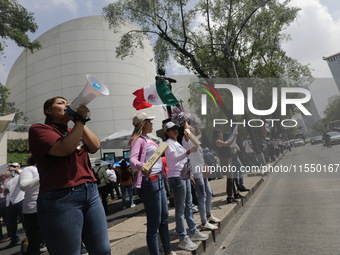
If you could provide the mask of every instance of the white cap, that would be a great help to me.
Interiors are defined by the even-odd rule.
[[[16,162],[12,163],[10,163],[9,166],[20,167],[20,164]]]
[[[177,127],[178,129],[179,126],[175,124],[176,123],[169,121],[171,122],[169,122],[165,124],[163,129],[165,130],[163,131],[166,131],[174,127]]]
[[[100,165],[102,161],[98,158],[96,160],[95,158],[94,164],[96,165]]]

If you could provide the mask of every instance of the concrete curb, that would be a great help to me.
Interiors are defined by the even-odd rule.
[[[190,253],[194,255],[206,254],[206,250],[212,245],[216,242],[217,237],[223,232],[228,224],[233,218],[237,213],[247,202],[254,194],[259,187],[264,181],[262,177],[250,190],[245,196],[245,198],[241,199],[239,203],[234,205],[233,209],[226,214],[219,225],[219,229],[215,231],[211,231],[209,235],[209,238],[205,241],[200,242],[198,245],[198,249],[195,250]]]

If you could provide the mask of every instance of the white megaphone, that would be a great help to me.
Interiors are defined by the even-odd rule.
[[[109,95],[109,91],[105,85],[98,79],[94,76],[90,74],[86,74],[87,83],[81,92],[73,101],[67,109],[66,111],[68,115],[73,116],[77,115],[77,110],[80,105],[86,105],[94,99],[99,96]]]

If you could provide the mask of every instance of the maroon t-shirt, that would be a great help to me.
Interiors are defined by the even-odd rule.
[[[87,147],[82,143],[75,149],[73,153],[67,156],[55,156],[48,154],[52,146],[59,140],[66,136],[70,131],[66,125],[56,124],[35,124],[30,127],[29,134],[29,145],[31,153],[37,164],[40,180],[40,193],[44,193],[48,191],[76,186],[88,182],[95,182],[96,180],[93,174],[88,156]]]

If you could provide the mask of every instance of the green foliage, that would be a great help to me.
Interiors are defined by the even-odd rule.
[[[340,106],[340,97],[337,97],[332,103],[328,105],[326,109],[324,111],[325,116],[324,118],[324,122],[327,123],[331,121],[340,120],[340,110],[339,112]]]
[[[10,93],[8,88],[4,86],[0,83],[0,116],[9,115],[7,114],[15,113],[15,116],[13,122],[15,122],[15,124],[18,120],[22,119],[25,121],[29,120],[28,119],[24,114],[24,113],[15,107],[15,103],[13,102],[8,102],[9,94]]]
[[[32,52],[36,49],[40,48],[40,42],[36,41],[31,42],[28,36],[27,32],[35,33],[37,29],[37,25],[34,21],[33,13],[29,12],[22,6],[13,0],[0,0],[0,37],[3,39],[10,39],[16,42],[17,46],[26,48]],[[3,51],[6,45],[0,41],[0,52]]]
[[[27,158],[29,157],[30,153],[22,153],[14,152],[12,153],[8,153],[7,156],[7,161],[8,163],[13,162],[18,162],[21,166],[26,165]]]
[[[261,78],[278,79],[273,82],[263,82],[255,81],[253,85],[257,109],[269,109],[271,104],[272,87],[294,87],[310,83],[312,79],[310,68],[287,56],[281,46],[283,41],[290,40],[289,35],[282,33],[296,17],[299,9],[290,5],[290,0],[217,0],[213,1],[199,0],[118,0],[103,9],[104,14],[111,28],[115,31],[119,31],[122,25],[127,21],[134,23],[141,28],[132,30],[122,36],[120,46],[115,49],[118,56],[123,58],[134,53],[135,48],[141,44],[142,35],[147,36],[154,43],[155,59],[157,66],[164,67],[171,57],[210,85],[214,84],[213,78],[223,77],[236,78],[235,68],[239,77],[248,79]],[[231,111],[232,102],[230,92],[219,90],[223,103],[218,110],[212,102],[208,102],[208,114],[203,118],[203,123],[209,123],[210,119],[219,118],[235,119]],[[202,88],[193,84],[190,87],[190,106],[200,112]],[[270,116],[271,118],[282,119],[279,110]],[[291,117],[296,109],[290,108],[286,117]],[[246,84],[241,83],[240,86],[246,96]],[[247,119],[253,116],[239,116]],[[231,83],[237,85],[236,79]],[[276,132],[283,133],[282,129]]]
[[[8,153],[18,152],[21,153],[27,153],[29,152],[29,148],[28,141],[27,139],[9,139],[7,145],[7,149]]]

